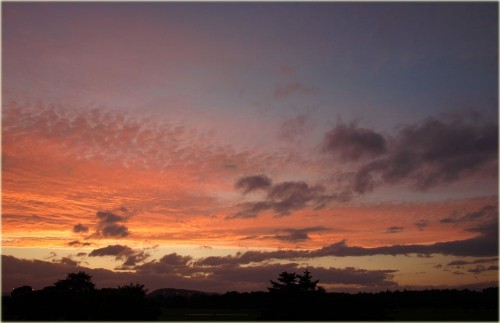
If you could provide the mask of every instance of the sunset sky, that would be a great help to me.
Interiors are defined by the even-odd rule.
[[[63,3],[2,2],[2,291],[28,284],[39,289],[81,269],[91,274],[98,288],[141,282],[150,290],[169,287],[217,292],[265,290],[281,271],[309,272],[329,291],[369,291],[436,288],[478,288],[498,286],[498,2],[477,3],[243,2],[195,3],[181,2]]]

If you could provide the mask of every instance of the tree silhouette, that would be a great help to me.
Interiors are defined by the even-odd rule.
[[[16,288],[13,289],[10,295],[13,297],[22,297],[30,295],[33,293],[33,288],[30,286],[24,285],[26,286],[23,286]]]
[[[56,289],[61,291],[68,292],[77,292],[75,293],[88,292],[95,290],[95,284],[91,280],[91,276],[82,271],[81,271],[77,273],[69,273],[66,279],[62,280],[58,280],[54,285]]]
[[[286,294],[290,295],[295,294],[306,294],[318,292],[325,292],[324,288],[317,286],[319,280],[312,281],[311,273],[307,270],[305,270],[303,275],[298,274],[294,273],[282,272],[278,278],[278,283],[272,280],[270,281],[272,286],[268,288],[269,292],[276,294]]]
[[[298,277],[296,273],[289,273],[285,271],[280,274],[278,278],[278,282],[276,282],[272,280],[270,280],[272,287],[268,288],[269,292],[274,293],[294,293],[299,290],[298,289],[297,279]]]
[[[279,320],[304,320],[308,318],[323,319],[325,318],[321,309],[324,302],[324,296],[326,293],[324,288],[317,286],[319,280],[313,280],[310,272],[306,269],[302,275],[294,273],[282,272],[276,281],[271,280],[271,287],[268,287],[270,299],[267,307],[263,312],[264,319]]]

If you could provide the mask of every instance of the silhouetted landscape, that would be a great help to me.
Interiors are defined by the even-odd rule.
[[[230,321],[286,320],[305,321],[392,321],[498,321],[498,287],[485,288],[481,291],[461,290],[388,291],[376,293],[359,293],[355,294],[328,292],[318,284],[319,280],[313,280],[311,273],[307,270],[302,274],[282,272],[276,281],[271,280],[267,291],[245,292],[207,293],[202,291],[167,288],[156,290],[150,293],[141,284],[132,284],[110,288],[97,289],[88,274],[84,272],[70,273],[66,278],[40,290],[35,290],[30,286],[22,286],[14,289],[10,294],[2,296],[2,321],[53,321],[57,320],[76,321],[96,320],[103,321],[197,321],[201,320]]]

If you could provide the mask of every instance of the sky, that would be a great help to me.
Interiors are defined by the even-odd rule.
[[[98,289],[139,282],[151,291],[160,288],[182,288],[213,292],[266,290],[282,271],[301,273],[307,269],[325,290],[351,292],[438,288],[483,288],[498,285],[498,3],[318,2],[204,2],[40,3],[2,2],[2,292],[27,284],[39,289],[66,277],[67,273],[83,270],[90,274]]]

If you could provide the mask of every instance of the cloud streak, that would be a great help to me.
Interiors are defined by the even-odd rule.
[[[315,226],[317,227],[312,227],[300,229],[294,229],[290,228],[286,229],[281,229],[277,231],[279,232],[283,232],[283,234],[278,234],[273,237],[273,238],[284,241],[293,242],[308,240],[310,239],[309,234],[309,233],[314,232],[328,231],[330,229],[320,226]]]

